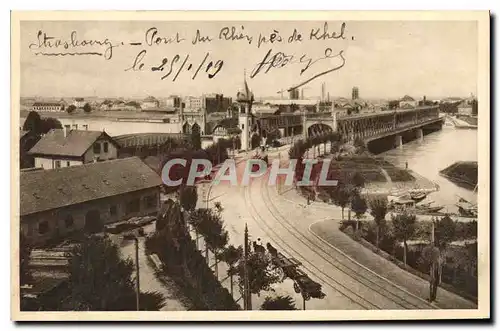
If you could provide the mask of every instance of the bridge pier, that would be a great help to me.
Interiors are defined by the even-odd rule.
[[[396,147],[402,149],[403,147],[403,142],[402,135],[396,135],[395,137],[395,141]]]
[[[423,141],[423,135],[424,137],[423,130],[422,128],[418,128],[420,129],[416,129],[416,137],[418,141]]]

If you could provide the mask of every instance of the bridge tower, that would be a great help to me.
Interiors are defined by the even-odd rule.
[[[238,118],[238,124],[241,131],[240,140],[241,138],[241,146],[243,150],[249,150],[251,146],[251,138],[250,133],[252,122],[252,116],[251,110],[254,99],[254,95],[250,90],[247,83],[245,73],[244,78],[244,86],[238,90],[236,98],[239,107]]]

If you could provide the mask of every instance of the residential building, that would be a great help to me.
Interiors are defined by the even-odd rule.
[[[32,106],[32,110],[35,111],[56,112],[63,111],[65,107],[63,103],[57,102],[34,102]]]
[[[176,108],[180,109],[182,100],[181,99],[179,96],[171,96],[167,98],[164,103],[166,107],[175,108]]]
[[[84,98],[78,97],[74,98],[74,100],[73,105],[78,108],[83,108],[84,104],[85,106],[85,102]]]
[[[37,142],[29,152],[30,155],[34,157],[36,168],[50,169],[68,167],[88,163],[113,159],[117,158],[119,145],[105,132],[98,131],[70,130],[68,124],[62,129],[54,129],[50,131]]]
[[[151,96],[149,96],[143,100],[141,104],[141,109],[148,109],[155,108],[159,108],[160,102],[159,104],[159,100]]]
[[[399,107],[404,109],[407,108],[414,108],[418,106],[418,100],[416,100],[412,97],[408,95],[405,95],[404,97],[399,100]]]
[[[209,95],[204,95],[203,97],[203,101],[202,108],[204,108],[205,109],[207,114],[214,112],[227,112],[227,110],[232,104],[232,99],[228,97],[224,97],[223,94],[213,94]]]
[[[184,100],[185,102],[185,108],[191,110],[200,110],[202,107],[203,109],[203,98],[191,97]]]
[[[126,220],[130,218],[156,214],[159,208],[161,179],[159,175],[137,157],[132,157],[82,165],[82,166],[45,170],[20,171],[20,223],[22,233],[34,244],[41,244],[49,240],[64,238],[71,233],[80,231],[93,232],[98,232],[102,231],[104,224]]]

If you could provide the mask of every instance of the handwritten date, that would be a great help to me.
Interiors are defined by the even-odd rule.
[[[170,58],[164,57],[160,63],[150,67],[146,67],[145,58],[147,54],[147,50],[142,50],[137,55],[134,60],[132,65],[124,71],[148,71],[161,73],[160,79],[164,80],[171,77],[174,83],[182,72],[187,72],[191,73],[191,79],[194,80],[202,70],[204,71],[209,79],[214,78],[221,70],[224,64],[224,60],[209,60],[210,54],[209,52],[206,53],[202,61],[198,63],[197,61],[191,61],[190,54],[183,56],[178,54]]]

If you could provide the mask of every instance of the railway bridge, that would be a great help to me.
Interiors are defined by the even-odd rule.
[[[424,135],[441,129],[444,118],[440,116],[438,106],[427,106],[410,109],[359,114],[345,116],[337,118],[336,113],[330,114],[326,113],[322,114],[308,114],[304,116],[304,135],[309,136],[319,134],[330,131],[337,131],[350,141],[361,139],[368,145],[369,149],[376,151],[380,151],[390,149],[396,147],[402,147],[404,143],[416,139],[422,139]]]

